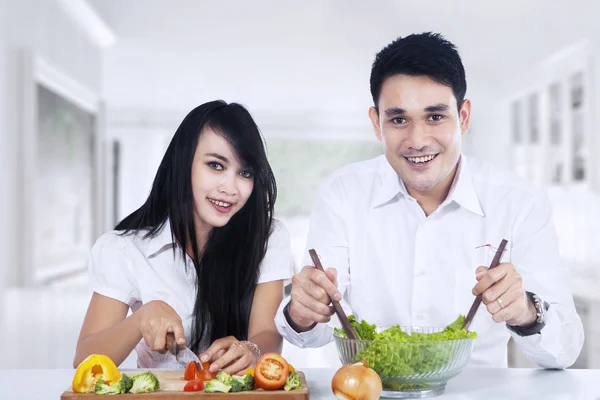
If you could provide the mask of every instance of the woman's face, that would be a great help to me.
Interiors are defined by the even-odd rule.
[[[254,183],[253,171],[246,166],[241,164],[233,147],[224,137],[209,128],[204,128],[199,138],[194,157],[191,173],[196,229],[201,232],[208,232],[211,228],[224,226],[245,204],[253,191]]]

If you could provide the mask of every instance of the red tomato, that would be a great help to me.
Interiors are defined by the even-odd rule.
[[[274,353],[267,353],[260,357],[257,363],[254,371],[254,375],[256,386],[265,390],[276,390],[282,388],[285,384],[288,377],[289,367],[287,362],[281,355]]]
[[[184,391],[188,392],[193,391],[200,391],[204,390],[204,381],[200,379],[195,379],[188,381],[184,388]]]

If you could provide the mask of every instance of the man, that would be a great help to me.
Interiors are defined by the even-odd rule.
[[[549,202],[542,193],[509,175],[461,154],[461,139],[470,126],[471,102],[466,97],[466,80],[463,65],[455,46],[438,34],[424,33],[397,39],[378,53],[372,67],[370,83],[374,106],[368,110],[376,137],[383,143],[384,156],[350,165],[337,171],[320,185],[312,215],[307,246],[318,252],[326,273],[307,265],[293,278],[291,296],[282,302],[275,319],[278,330],[287,341],[300,347],[320,347],[333,340],[331,327],[327,325],[333,313],[328,296],[341,301],[348,312],[377,326],[406,325],[443,327],[468,311],[476,295],[482,294],[483,301],[469,329],[478,332],[472,355],[472,365],[507,366],[507,343],[511,335],[521,351],[539,366],[546,368],[565,368],[573,364],[581,350],[584,336],[581,321],[575,310],[567,270],[561,265]],[[509,241],[498,267],[488,271],[487,267],[502,239]]]

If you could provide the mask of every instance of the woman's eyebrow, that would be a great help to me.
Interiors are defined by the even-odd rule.
[[[229,160],[224,156],[217,153],[205,153],[206,156],[211,156],[215,158],[219,159],[226,163],[229,163]]]

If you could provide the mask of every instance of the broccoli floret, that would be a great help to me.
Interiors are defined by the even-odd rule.
[[[146,393],[153,392],[157,391],[160,387],[159,381],[155,374],[150,371],[148,371],[141,374],[133,376],[131,379],[132,381],[132,386],[128,392],[136,394],[139,393]]]
[[[128,393],[130,390],[133,384],[132,379],[128,376],[126,374],[122,374],[122,376],[120,380],[115,384],[112,386],[116,386],[119,390],[119,393]]]
[[[249,374],[242,375],[244,376],[235,375],[231,377],[231,385],[232,387],[231,392],[251,391],[254,387],[254,377]]]
[[[218,380],[224,384],[228,386],[231,386],[232,384],[232,376],[223,371],[221,371],[217,373],[216,378]]]
[[[94,390],[95,394],[104,395],[115,395],[120,393],[118,389],[105,383],[104,379],[100,379],[95,385],[95,389]]]
[[[126,374],[122,374],[121,379],[115,383],[111,385],[106,384],[102,379],[97,382],[95,388],[95,394],[109,395],[122,394],[127,393],[131,389],[132,383],[132,379],[127,376]]]
[[[291,371],[288,375],[288,377],[285,386],[284,384],[284,389],[287,391],[298,389],[302,388],[302,383],[301,383],[299,375],[295,372]]]
[[[223,393],[227,393],[231,390],[231,386],[225,384],[221,381],[217,379],[212,379],[212,380],[205,382],[205,392],[210,393],[220,392]]]

